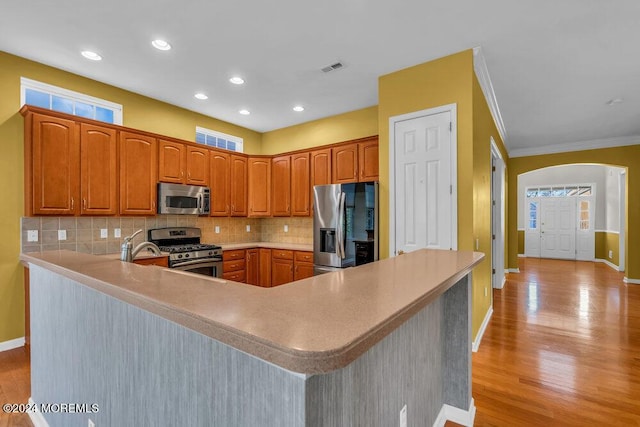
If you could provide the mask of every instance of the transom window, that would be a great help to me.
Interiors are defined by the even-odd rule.
[[[210,146],[238,152],[243,152],[243,138],[208,129],[200,127],[196,127],[196,142]]]
[[[592,194],[592,186],[588,185],[575,185],[571,186],[555,186],[549,187],[527,188],[525,193],[527,198],[546,197],[550,197],[591,196]]]
[[[21,106],[26,104],[100,121],[113,124],[122,125],[122,105],[105,100],[33,80],[21,77]]]

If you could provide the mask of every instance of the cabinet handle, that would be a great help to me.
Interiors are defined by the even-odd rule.
[[[185,177],[184,176],[184,171],[181,171],[181,178]]]
[[[154,211],[156,210],[156,206],[155,201],[152,201],[152,210]]]
[[[71,211],[74,211],[74,199],[72,196],[71,201]]]
[[[86,210],[87,208],[86,198],[83,198],[83,202],[82,200],[83,206],[83,210]]]

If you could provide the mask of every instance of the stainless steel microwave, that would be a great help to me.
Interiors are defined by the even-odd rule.
[[[164,183],[158,183],[157,187],[158,199],[158,214],[185,214],[208,215],[210,212],[210,189],[206,187],[187,185]]]

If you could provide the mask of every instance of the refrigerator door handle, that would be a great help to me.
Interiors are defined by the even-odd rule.
[[[338,255],[341,259],[345,259],[345,229],[344,231],[345,223],[345,214],[344,209],[346,194],[347,193],[341,192],[340,196],[340,200],[338,208],[339,215],[338,216],[338,220],[337,247],[338,245],[337,251]]]

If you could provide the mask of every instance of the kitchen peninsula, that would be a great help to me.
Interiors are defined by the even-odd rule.
[[[49,426],[86,426],[88,417],[98,426],[119,425],[264,426],[395,425],[405,404],[409,426],[431,426],[453,413],[464,415],[455,421],[472,424],[474,409],[471,396],[470,272],[484,258],[481,253],[432,250],[420,251],[271,288],[262,288],[155,267],[141,266],[97,256],[67,251],[22,254],[21,259],[30,266],[32,325],[32,398],[35,403],[60,402],[99,404],[100,412],[89,414],[43,414]]]

